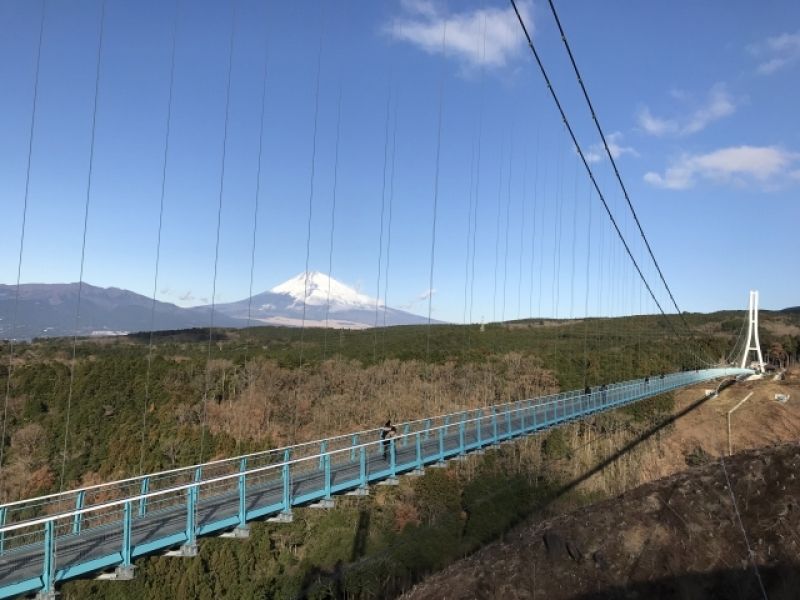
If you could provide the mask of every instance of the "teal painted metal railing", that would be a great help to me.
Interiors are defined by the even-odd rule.
[[[387,442],[381,441],[377,429],[171,470],[0,505],[0,599],[31,592],[52,590],[57,582],[117,566],[129,567],[136,557],[178,546],[194,548],[197,537],[235,528],[245,529],[247,521],[267,516],[290,515],[293,506],[329,499],[337,493],[363,490],[371,483],[388,479],[519,436],[532,434],[576,419],[683,387],[724,377],[742,377],[752,370],[722,368],[672,374],[659,378],[635,380],[593,389],[587,394],[579,390],[399,424],[400,436]]]

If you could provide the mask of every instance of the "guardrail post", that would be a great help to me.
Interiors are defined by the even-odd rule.
[[[390,445],[390,480],[396,480],[396,446],[395,439],[390,439],[389,443]]]
[[[403,442],[402,444],[405,448],[408,444],[408,439],[410,430],[410,426],[409,424],[405,424],[403,430]]]
[[[444,419],[444,422],[443,429],[446,436],[447,432],[450,422],[450,415],[446,415]]]
[[[482,419],[483,413],[482,409],[477,409],[477,417],[475,422],[476,424],[476,433],[477,445],[478,449],[482,449]]]
[[[416,470],[421,473],[423,469],[423,462],[422,451],[421,436],[420,432],[417,432],[416,435]]]
[[[320,450],[319,469],[324,471],[325,465],[324,457],[327,451],[328,442],[327,440],[323,440],[320,445]]]
[[[331,500],[331,459],[330,454],[325,454],[323,458],[324,458],[324,491],[326,500]]]
[[[196,556],[198,552],[196,537],[196,511],[198,496],[198,489],[197,485],[193,485],[187,489],[187,507],[186,528],[185,533],[186,537],[186,541],[181,547],[179,552],[181,556],[188,557]],[[195,483],[199,480],[198,474],[200,471],[200,467],[195,471]]]
[[[140,489],[140,495],[143,496],[149,492],[149,477],[144,477],[141,482]],[[138,512],[140,517],[144,517],[146,514],[146,507],[147,499],[143,497],[139,499],[139,508]]]
[[[445,447],[444,440],[445,438],[444,433],[444,429],[440,427],[438,430],[439,452],[439,463],[444,465],[445,451]]]
[[[506,439],[510,439],[513,433],[512,430],[512,420],[511,407],[509,406],[506,411]]]
[[[360,459],[359,472],[359,480],[360,484],[359,487],[364,490],[368,489],[367,488],[367,464],[366,447],[362,445],[359,450]]]
[[[0,508],[0,527],[5,526],[6,522],[7,508]],[[4,551],[4,544],[5,532],[0,530],[0,555],[2,555]]]
[[[465,453],[465,423],[463,418],[459,425],[459,455],[464,457]]]
[[[54,590],[55,567],[54,544],[54,521],[51,520],[46,522],[44,527],[45,531],[43,564],[42,573],[42,579],[43,587],[40,593],[41,596],[53,594]]]
[[[249,527],[246,521],[246,502],[247,484],[246,480],[247,462],[247,457],[241,458],[239,467],[240,475],[238,479],[238,516],[239,522],[237,526],[234,530],[234,536],[240,538],[249,537]]]
[[[426,419],[424,422],[425,434],[425,440],[428,440],[429,438],[430,431],[431,421],[430,419]]]
[[[72,533],[77,535],[80,531],[83,517],[83,513],[76,513],[73,517],[73,522]],[[83,507],[85,496],[85,491],[78,491],[76,498],[75,510],[80,511]]]
[[[292,453],[287,448],[284,453],[284,464],[282,470],[282,481],[283,489],[282,502],[283,508],[279,516],[274,519],[280,522],[291,522],[293,518],[291,505],[292,501],[291,486],[291,474],[289,461]]]
[[[496,411],[494,406],[492,406],[491,411],[492,436],[492,443],[496,445],[498,441],[497,424],[497,416]]]
[[[356,459],[356,447],[358,444],[358,434],[354,434],[351,439],[351,443],[350,458],[351,462],[354,462]]]
[[[120,580],[129,580],[133,578],[132,551],[132,509],[131,500],[124,503],[123,524],[123,533],[121,553],[122,560],[122,564],[115,569],[115,579]]]

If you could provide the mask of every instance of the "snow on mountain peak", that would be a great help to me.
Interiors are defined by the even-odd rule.
[[[374,308],[376,304],[376,299],[360,293],[354,289],[321,272],[313,271],[307,274],[301,273],[271,289],[272,293],[289,295],[293,298],[296,304],[302,304],[305,294],[307,305],[325,306],[330,296],[331,311],[355,308]],[[378,306],[384,306],[381,301]]]

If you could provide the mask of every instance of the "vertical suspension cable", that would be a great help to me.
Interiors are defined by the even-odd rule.
[[[477,224],[480,184],[481,160],[481,153],[483,126],[483,119],[485,96],[485,66],[486,38],[486,16],[484,12],[483,21],[482,52],[481,67],[481,82],[478,121],[478,134],[476,154],[476,171],[473,210],[472,255],[471,259],[470,292],[469,321],[471,324],[473,320],[474,294],[475,272],[475,266],[477,235]],[[468,329],[468,348],[470,344],[469,327]]]
[[[146,364],[146,371],[144,387],[144,396],[142,416],[142,427],[140,447],[139,474],[144,474],[144,463],[147,432],[147,412],[150,401],[150,390],[154,342],[155,313],[159,274],[162,234],[169,147],[173,98],[176,45],[177,29],[180,10],[180,0],[175,1],[173,22],[171,32],[170,63],[164,145],[162,156],[162,163],[155,257],[153,284],[151,302],[150,327]]]
[[[340,136],[342,93],[342,84],[340,79],[337,103],[337,111],[335,141],[331,215],[330,224],[330,236],[328,268],[328,281],[326,301],[325,320],[325,325],[323,337],[323,361],[327,358],[328,337],[330,308],[331,304],[331,285],[335,232],[335,224],[337,197]]]
[[[319,105],[322,54],[325,26],[325,15],[323,10],[320,20],[320,26],[315,85],[312,142],[309,185],[308,210],[306,232],[306,245],[304,275],[304,287],[299,352],[299,372],[302,377],[304,354],[304,344],[307,308],[311,237],[313,213],[314,186],[316,163]],[[297,409],[297,387],[295,387],[292,417],[291,442],[295,442],[298,428]]]
[[[216,232],[211,301],[204,384],[203,405],[203,413],[201,431],[201,437],[198,463],[202,463],[203,459],[207,425],[207,409],[210,380],[211,348],[212,349],[219,256],[226,162],[227,154],[227,145],[230,115],[231,77],[236,25],[236,0],[233,0],[232,5],[231,25],[229,43],[229,52],[226,77],[226,92],[220,175],[219,179]]]
[[[512,163],[513,163],[513,124],[512,122],[509,155],[509,161],[507,179],[507,191],[505,224],[504,243],[503,283],[503,290],[501,316],[501,322],[505,322],[505,315],[507,295],[508,262],[509,246],[509,235],[510,219],[511,197]]]
[[[497,321],[497,315],[496,306],[497,304],[497,284],[499,264],[500,230],[502,210],[502,202],[503,170],[504,164],[504,144],[502,139],[501,141],[498,182],[497,205],[496,225],[495,238],[495,256],[494,265],[493,288],[492,317],[492,321]]]
[[[394,194],[394,188],[396,161],[396,141],[397,131],[398,97],[396,94],[392,130],[391,169],[388,208],[387,238],[386,255],[386,264],[384,280],[383,330],[382,335],[382,352],[385,358],[386,344],[386,336],[388,300],[391,248]]]
[[[588,368],[589,364],[588,355],[588,334],[589,312],[590,284],[590,275],[592,240],[592,204],[593,200],[591,187],[589,188],[587,224],[587,246],[585,294],[584,319],[584,355],[583,360],[584,388],[588,387]]]
[[[255,180],[252,235],[251,244],[247,320],[246,328],[249,332],[252,322],[252,309],[257,242],[261,187],[264,129],[267,90],[269,59],[269,42],[267,41],[264,48],[264,63],[262,74],[258,138],[257,164]],[[248,360],[249,356],[249,346],[246,343],[244,357],[244,370],[249,395],[252,400],[253,393]],[[237,455],[239,452],[242,435],[238,435],[236,441]]]
[[[577,223],[578,193],[578,172],[579,166],[577,156],[576,157],[573,197],[573,209],[571,251],[571,270],[570,293],[570,319],[574,319],[574,294],[575,282],[576,260]]]
[[[539,275],[537,316],[542,319],[543,284],[544,260],[544,237],[545,239],[544,226],[545,216],[547,205],[548,187],[547,189],[548,179],[548,164],[545,162],[543,172],[542,191],[541,219],[543,222],[540,229],[539,244]]]
[[[307,310],[308,285],[309,275],[311,234],[313,213],[314,188],[318,126],[321,66],[324,31],[324,14],[321,19],[319,44],[318,49],[314,101],[312,144],[310,171],[308,204],[304,280],[304,287],[299,354],[299,366],[302,370],[304,354],[304,339]]]
[[[438,207],[441,142],[443,103],[446,56],[446,42],[447,20],[445,20],[442,30],[442,40],[441,45],[443,58],[440,79],[438,106],[436,146],[434,193],[433,204],[432,231],[428,296],[427,333],[426,344],[426,363],[429,363],[432,311],[432,306],[435,260],[436,231]]]
[[[80,319],[86,244],[90,207],[96,135],[96,122],[98,102],[102,52],[104,37],[106,1],[101,2],[100,26],[96,59],[93,106],[92,110],[90,143],[86,193],[84,207],[83,232],[82,237],[80,267],[74,331],[73,336],[68,390],[64,440],[60,478],[59,491],[63,491],[65,480],[65,473],[69,436],[71,406],[74,388],[77,346]]]
[[[466,326],[467,322],[468,298],[469,284],[469,263],[471,247],[472,230],[473,224],[472,220],[473,208],[474,179],[475,175],[474,171],[475,167],[475,140],[473,131],[473,140],[471,145],[470,164],[468,192],[467,223],[466,244],[465,255],[464,302],[462,316],[462,323],[465,327],[465,335],[469,339],[469,330]]]
[[[390,84],[387,96],[384,130],[384,155],[382,176],[381,195],[381,204],[379,230],[379,246],[377,266],[376,296],[375,303],[375,314],[373,332],[373,362],[377,362],[378,329],[380,302],[381,280],[381,274],[383,258],[383,241],[386,201],[387,173],[389,158],[388,154],[389,148],[389,134],[390,112],[392,92]]]
[[[31,118],[29,123],[25,181],[19,243],[14,300],[8,351],[8,364],[6,378],[6,386],[3,405],[2,430],[0,437],[0,486],[5,478],[3,470],[8,407],[11,391],[11,386],[15,346],[15,338],[18,316],[22,264],[23,262],[26,229],[30,187],[33,144],[38,104],[38,95],[41,55],[47,0],[42,0],[35,64]]]
[[[539,201],[539,162],[540,156],[539,152],[540,136],[539,126],[537,125],[534,178],[534,194],[532,212],[532,229],[530,249],[531,255],[529,290],[529,317],[533,317],[533,296],[534,284],[535,262],[537,255],[535,251],[536,235],[538,222],[537,216]]]
[[[522,283],[524,252],[525,216],[525,204],[527,200],[527,175],[528,161],[527,144],[523,153],[523,168],[522,193],[520,207],[520,224],[519,247],[519,266],[518,275],[517,298],[517,319],[522,318],[521,299]]]

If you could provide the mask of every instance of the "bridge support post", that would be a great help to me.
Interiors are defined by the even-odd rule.
[[[379,485],[398,485],[399,481],[396,476],[396,450],[395,439],[389,439],[389,449],[390,477],[385,480],[380,482]]]
[[[438,468],[446,467],[445,457],[444,428],[440,427],[438,430],[438,436],[439,456],[437,462],[431,465]]]
[[[494,448],[498,447],[498,443],[499,441],[498,436],[497,415],[496,410],[494,406],[492,406],[491,411],[491,415],[492,437],[490,447]]]
[[[238,524],[232,533],[232,537],[239,539],[244,539],[249,537],[249,527],[247,523],[246,505],[247,481],[246,483],[247,458],[245,457],[240,460],[239,470],[240,474],[238,481]]]
[[[144,477],[141,482],[140,489],[140,495],[143,496],[149,492],[149,477]],[[142,497],[139,502],[139,508],[138,512],[140,517],[144,517],[146,514],[146,508],[147,498]]]
[[[282,495],[283,493],[282,502],[283,508],[279,514],[269,519],[270,522],[289,523],[293,521],[291,505],[292,500],[291,495],[291,477],[289,461],[290,459],[290,449],[284,451],[284,463],[282,471]]]
[[[422,446],[421,433],[416,431],[415,440],[416,460],[415,469],[409,474],[416,476],[420,476],[424,474],[424,469],[422,453]]]
[[[56,597],[55,590],[55,540],[54,521],[51,520],[46,522],[44,527],[45,531],[43,564],[42,573],[42,579],[43,587],[37,595],[37,599],[42,600],[49,600]]]
[[[122,564],[115,569],[114,576],[114,580],[131,580],[134,576],[134,567],[132,564],[132,508],[131,501],[124,503],[123,524],[123,535],[121,552],[122,560]]]
[[[367,483],[367,478],[366,467],[367,463],[366,456],[366,448],[362,446],[359,449],[359,484],[357,488],[346,493],[346,495],[353,496],[369,496],[369,489]]]
[[[330,454],[325,454],[322,458],[324,461],[324,496],[320,501],[310,505],[311,508],[316,508],[329,509],[334,508],[335,505],[331,495],[331,459]]]
[[[80,532],[83,518],[83,513],[76,513],[73,517],[73,522],[72,533],[77,534]],[[83,507],[85,496],[85,491],[79,491],[76,497],[75,510],[78,511],[82,509]]]

